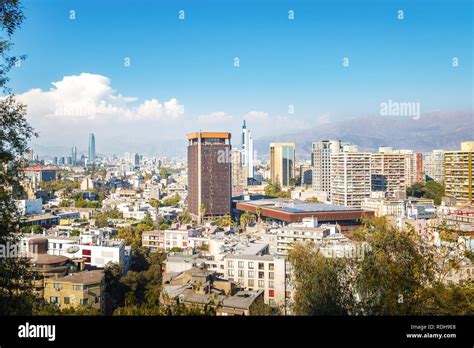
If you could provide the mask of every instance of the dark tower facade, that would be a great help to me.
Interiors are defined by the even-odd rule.
[[[227,215],[231,213],[231,134],[226,132],[195,132],[187,135],[188,141],[188,209],[190,214],[199,220],[207,217]]]

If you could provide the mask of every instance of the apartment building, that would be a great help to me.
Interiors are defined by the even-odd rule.
[[[184,249],[190,246],[190,238],[196,237],[200,237],[205,230],[205,227],[194,227],[188,224],[179,225],[174,228],[170,229],[166,229],[164,232],[164,247],[167,251],[175,247],[182,249]]]
[[[462,142],[460,151],[444,151],[444,171],[445,193],[446,196],[455,198],[459,201],[471,204],[474,203],[473,190],[473,165],[474,141],[469,142]]]
[[[165,235],[164,231],[158,230],[155,230],[151,231],[144,231],[142,235],[142,246],[153,252],[164,250],[165,250]]]
[[[373,211],[377,217],[384,216],[404,217],[414,219],[429,219],[435,216],[436,209],[434,205],[434,201],[431,199],[417,198],[401,199],[369,197],[364,199],[361,209],[369,211]]]
[[[408,178],[409,169],[407,165],[407,154],[398,152],[394,152],[392,148],[388,147],[379,147],[379,153],[371,154],[371,190],[374,191],[384,192],[386,197],[394,197],[395,191],[405,191],[410,181]]]
[[[301,223],[293,223],[279,228],[271,229],[268,234],[273,235],[275,251],[279,256],[287,256],[289,251],[292,249],[294,244],[310,242],[315,243],[321,243],[323,239],[331,234],[336,233],[335,225],[330,226],[328,225],[324,225],[318,226],[317,219],[313,218],[307,218]]]
[[[340,205],[360,208],[363,200],[370,196],[371,188],[371,154],[366,152],[358,152],[356,146],[346,146],[342,152],[335,153],[331,155],[331,202],[335,205]]]
[[[432,152],[424,154],[423,165],[423,172],[426,180],[433,180],[439,183],[444,184],[444,150],[433,150]]]
[[[285,259],[277,256],[269,255],[245,255],[227,254],[224,259],[224,277],[231,281],[235,281],[247,290],[264,290],[264,302],[273,307],[282,307],[286,305],[285,294],[286,288],[285,284],[286,264]]]
[[[58,278],[49,278],[44,280],[44,299],[48,302],[52,303],[63,309],[72,307],[76,308],[80,306],[89,306],[103,311],[103,304],[102,297],[105,289],[104,278],[104,274],[103,270],[91,270],[74,273]]]
[[[342,152],[344,146],[349,144],[349,143],[336,140],[324,140],[322,141],[312,143],[312,155],[311,159],[312,169],[312,184],[313,190],[317,191],[326,192],[330,199],[331,181],[331,154]]]

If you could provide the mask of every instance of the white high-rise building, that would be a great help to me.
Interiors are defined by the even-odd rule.
[[[431,179],[436,181],[439,183],[444,183],[444,150],[433,150],[433,151],[424,155],[423,166],[423,171],[427,181]]]
[[[242,165],[248,169],[243,172],[247,172],[247,178],[254,178],[254,166],[253,143],[253,139],[251,135],[251,131],[247,128],[245,119],[242,128]]]
[[[336,140],[325,140],[312,143],[312,184],[313,190],[318,191],[326,192],[330,199],[331,181],[331,154],[333,154],[341,152],[344,146],[349,144],[349,143]]]
[[[371,154],[367,152],[358,152],[356,146],[353,145],[349,146],[345,146],[342,151],[331,154],[331,175],[330,179],[331,187],[331,202],[336,205],[340,205],[360,208],[365,198],[370,197],[371,189]]]

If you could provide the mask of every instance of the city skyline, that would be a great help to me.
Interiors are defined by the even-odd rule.
[[[32,1],[24,1],[24,9],[28,20],[16,37],[15,51],[28,54],[27,59],[12,71],[12,89],[28,106],[30,121],[41,136],[33,142],[40,147],[62,147],[66,140],[76,143],[92,132],[102,139],[101,148],[106,153],[162,151],[166,142],[180,142],[183,134],[196,129],[230,131],[236,139],[244,118],[249,123],[256,143],[262,137],[295,133],[360,117],[383,118],[381,103],[416,103],[422,118],[392,117],[414,127],[433,113],[472,112],[472,102],[470,18],[471,3],[461,1],[457,7],[438,1],[428,8],[407,1],[379,4],[369,1],[352,4],[348,2],[279,2],[270,9],[261,4],[252,4],[252,11],[242,2],[223,5],[211,1],[206,11],[187,1],[178,4],[150,3],[139,2],[135,8],[124,10],[125,2],[109,8],[106,3],[94,4],[89,1],[62,3],[47,1],[40,5]],[[48,26],[37,26],[43,15],[51,19]],[[103,18],[115,18],[104,26]]]

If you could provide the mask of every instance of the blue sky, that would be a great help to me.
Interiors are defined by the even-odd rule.
[[[243,1],[223,1],[79,0],[23,0],[26,21],[14,37],[15,52],[28,54],[26,61],[11,73],[11,88],[20,95],[34,88],[49,91],[52,82],[86,73],[106,76],[115,95],[137,98],[126,107],[137,107],[146,100],[157,99],[161,104],[174,98],[185,108],[186,124],[201,127],[196,121],[200,116],[221,113],[219,119],[235,127],[248,112],[265,113],[267,121],[273,117],[282,120],[280,128],[268,128],[273,132],[284,132],[290,123],[300,127],[346,118],[372,115],[378,113],[380,103],[385,100],[418,101],[424,112],[435,110],[471,110],[473,89],[472,55],[473,51],[472,2],[459,0],[443,1],[336,1]],[[88,118],[83,132],[95,128],[96,119]],[[178,10],[185,10],[185,20],[178,20]],[[349,57],[350,67],[342,67],[343,57]],[[459,58],[459,67],[452,68],[452,57]],[[233,67],[234,56],[240,58],[240,68]],[[397,19],[397,10],[404,10],[404,20]],[[69,20],[69,10],[75,10],[76,20]],[[288,20],[288,10],[294,10],[295,20]],[[294,105],[295,113],[288,116],[288,105]],[[125,56],[130,58],[131,67],[124,67]],[[266,133],[255,128],[256,135]],[[47,128],[47,121],[37,125]],[[170,137],[179,135],[170,131]]]

